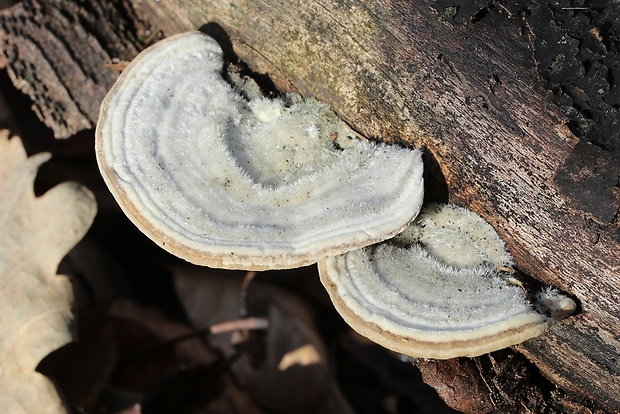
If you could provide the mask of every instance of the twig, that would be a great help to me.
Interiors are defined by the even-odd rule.
[[[247,299],[249,286],[252,281],[256,276],[258,272],[252,271],[248,271],[245,276],[241,286],[240,295],[240,308],[239,312],[241,317],[245,317],[247,314]]]
[[[168,339],[146,347],[120,360],[119,363],[126,363],[136,358],[165,347],[175,345],[183,341],[206,335],[215,335],[223,333],[231,332],[235,333],[240,332],[246,333],[250,330],[266,329],[269,325],[269,320],[261,317],[251,317],[217,323],[205,328],[193,331],[177,337]]]
[[[248,330],[265,329],[269,326],[269,322],[266,318],[260,317],[247,317],[249,318],[237,319],[239,320],[228,321],[212,325],[209,329],[209,332],[214,335],[227,332],[243,330]]]

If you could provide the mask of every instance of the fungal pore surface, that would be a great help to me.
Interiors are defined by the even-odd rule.
[[[289,268],[310,264],[324,258],[387,239],[400,232],[418,214],[423,198],[421,151],[361,140],[325,105],[315,100],[289,95],[275,100],[257,96],[253,90],[233,86],[223,75],[223,52],[215,40],[197,31],[170,37],[145,50],[124,71],[103,102],[96,133],[96,153],[101,172],[107,185],[123,210],[138,228],[166,250],[193,263],[221,268],[255,270]]]
[[[391,240],[321,261],[319,267],[321,279],[338,311],[357,332],[390,349],[411,356],[443,359],[461,356],[475,356],[510,346],[541,334],[554,322],[564,318],[575,310],[575,302],[558,292],[548,289],[535,295],[532,302],[523,288],[510,274],[501,270],[512,265],[512,259],[498,235],[488,223],[471,211],[451,205],[435,206],[424,209],[413,224],[400,235]]]

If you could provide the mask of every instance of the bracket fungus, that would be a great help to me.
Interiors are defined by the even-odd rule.
[[[223,76],[223,52],[216,41],[198,31],[170,37],[143,51],[123,72],[103,102],[96,132],[96,153],[100,169],[106,183],[123,210],[138,228],[166,250],[193,263],[221,268],[253,270],[292,268],[314,263],[321,259],[384,240],[400,232],[419,212],[423,196],[421,151],[357,139],[352,131],[325,104],[291,95],[276,99],[257,97],[248,90],[232,86]]]
[[[357,332],[390,349],[411,356],[444,359],[460,356],[475,356],[510,346],[541,334],[554,322],[566,317],[576,309],[573,300],[549,289],[535,295],[533,304],[521,285],[500,270],[512,264],[512,260],[500,238],[488,223],[471,211],[451,205],[427,207],[404,233],[391,240],[319,262],[320,277],[338,311]]]

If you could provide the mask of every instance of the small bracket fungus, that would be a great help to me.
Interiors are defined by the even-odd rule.
[[[473,212],[454,206],[449,205],[441,207],[433,206],[423,211],[415,222],[401,235],[391,240],[319,262],[320,277],[336,308],[344,318],[357,332],[390,349],[411,356],[444,359],[460,356],[475,356],[513,345],[541,334],[555,321],[568,316],[575,308],[575,303],[569,298],[550,290],[536,295],[537,303],[531,304],[523,288],[511,282],[498,268],[512,265],[512,260],[503,243],[491,226]]]
[[[255,91],[235,88],[223,78],[223,51],[213,39],[199,32],[191,32],[166,39],[142,52],[124,71],[103,102],[96,133],[96,154],[103,177],[121,207],[137,227],[166,250],[195,264],[232,269],[260,270],[299,267],[389,238],[400,232],[419,212],[423,196],[421,151],[348,138],[356,136],[329,108],[315,100],[291,96],[273,100],[255,96]]]

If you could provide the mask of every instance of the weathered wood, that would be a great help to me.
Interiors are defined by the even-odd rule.
[[[227,35],[235,53],[256,72],[268,74],[277,87],[316,97],[332,106],[354,129],[369,137],[424,147],[439,167],[438,181],[445,180],[451,201],[480,213],[500,232],[521,271],[546,284],[554,285],[574,295],[580,302],[582,311],[541,337],[516,347],[551,381],[580,402],[583,412],[598,406],[611,411],[620,409],[620,368],[618,364],[620,313],[620,232],[618,228],[618,177],[620,166],[617,155],[580,143],[567,129],[541,89],[529,44],[519,21],[493,11],[474,24],[453,27],[441,21],[428,2],[315,0],[310,2],[240,0],[235,2],[162,0],[133,0],[136,15],[148,22],[153,32],[160,30],[166,35],[207,25],[204,30]],[[103,44],[84,47],[109,51],[98,58],[118,57]],[[520,406],[519,398],[527,398],[526,394],[514,398],[515,407]],[[428,364],[418,363],[422,371],[431,369]],[[485,363],[477,363],[476,368],[485,371]],[[449,370],[451,361],[439,363]]]
[[[384,140],[402,141],[424,147],[437,160],[449,189],[450,200],[473,209],[488,219],[501,234],[515,258],[518,268],[544,283],[554,285],[578,297],[582,307],[581,314],[557,326],[541,338],[517,347],[561,388],[612,410],[620,409],[619,325],[620,257],[617,215],[619,197],[615,181],[619,166],[613,155],[585,146],[570,134],[542,91],[536,87],[538,79],[528,40],[519,22],[494,12],[475,24],[453,27],[440,21],[428,2],[384,1],[341,2],[337,1],[285,2],[237,1],[233,3],[195,1],[190,5],[172,0],[163,2],[135,2],[140,13],[153,13],[146,19],[166,33],[195,28],[209,22],[218,23],[229,36],[236,53],[256,71],[267,73],[279,88],[314,96],[330,104],[343,118],[364,135]],[[584,183],[584,179],[597,182],[596,188]],[[586,191],[591,198],[584,205]],[[594,170],[596,164],[606,168]]]
[[[133,9],[123,0],[101,2],[56,0],[52,1],[26,0],[0,12],[0,44],[1,48],[0,67],[6,65],[13,84],[33,99],[33,109],[44,123],[52,129],[56,138],[67,138],[83,130],[93,128],[98,117],[100,103],[118,75],[118,71],[105,67],[111,60],[111,56],[130,60],[140,49],[139,35],[145,32],[139,19],[132,13]],[[120,21],[127,24],[119,26]]]
[[[464,413],[511,412],[551,413],[568,411],[574,407],[574,412],[584,412],[583,407],[571,400],[571,396],[560,392],[543,377],[535,367],[521,355],[509,352],[497,352],[474,358],[458,358],[448,361],[424,360],[416,361],[416,365],[423,371],[425,382],[430,383],[450,406]]]

